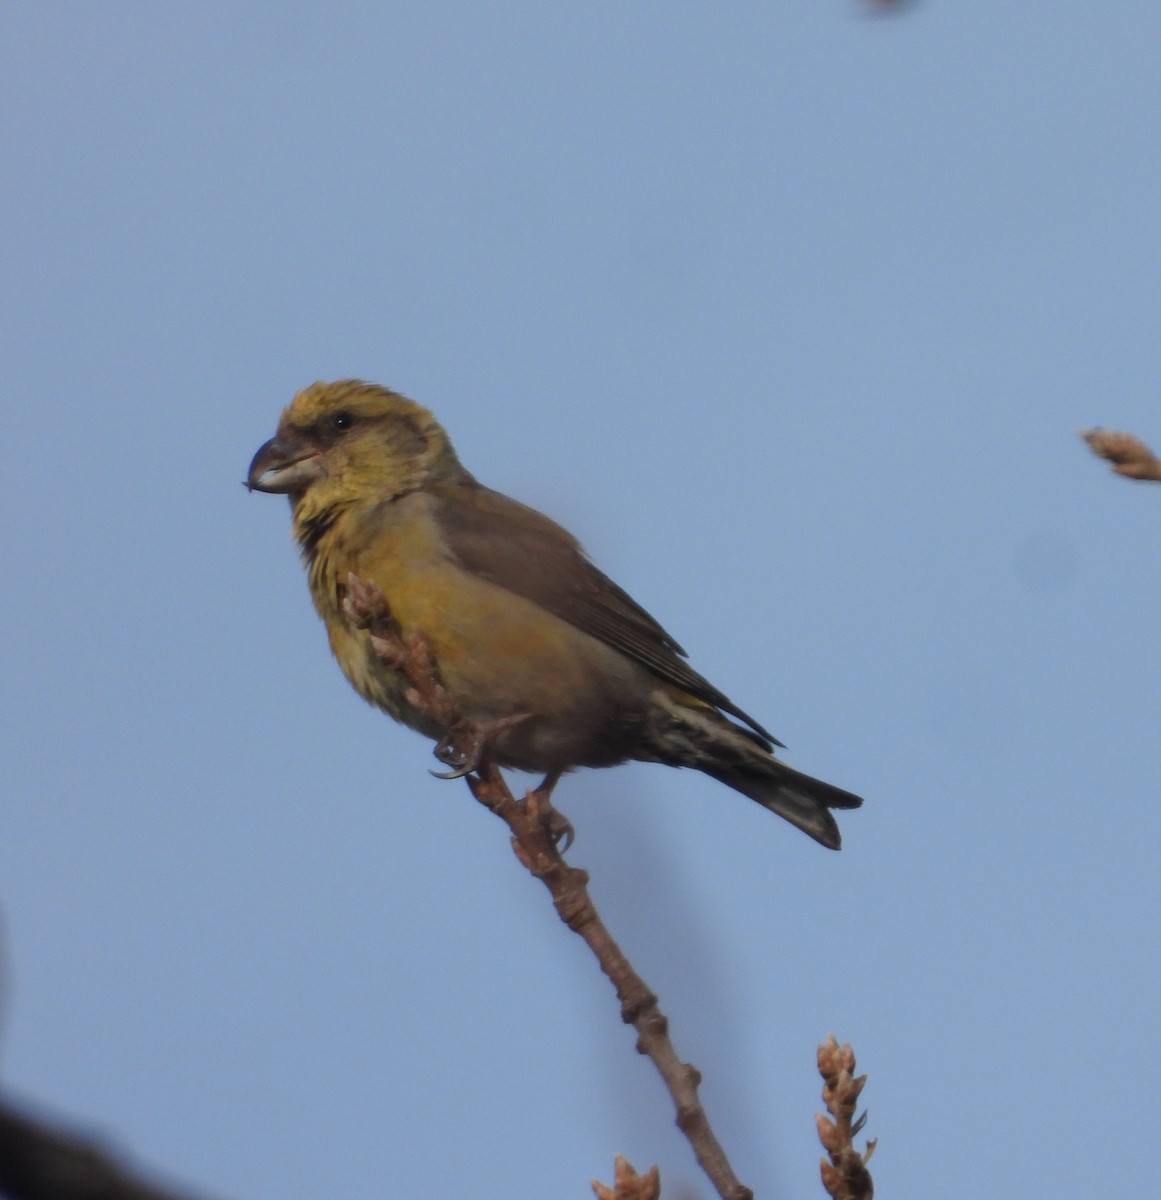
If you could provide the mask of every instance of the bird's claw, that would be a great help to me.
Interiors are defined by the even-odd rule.
[[[542,817],[546,832],[551,839],[558,853],[562,855],[570,849],[575,840],[575,830],[570,820],[558,810],[550,806]]]
[[[454,729],[443,736],[433,749],[434,756],[453,770],[446,772],[430,771],[434,777],[445,780],[463,779],[481,768],[493,743],[504,732],[530,718],[530,713],[518,713],[470,727],[467,731]]]
[[[469,750],[462,749],[458,738],[449,733],[442,738],[433,749],[433,756],[453,769],[445,772],[430,770],[435,779],[452,780],[464,778],[478,769],[481,764],[487,740],[478,734],[472,736]]]
[[[473,764],[469,763],[461,767],[447,771],[438,771],[433,769],[429,769],[429,773],[435,778],[447,781],[465,778],[471,774],[475,769]]]

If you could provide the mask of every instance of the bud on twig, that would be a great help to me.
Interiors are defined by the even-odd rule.
[[[876,1142],[870,1141],[861,1155],[854,1149],[853,1138],[865,1124],[866,1114],[856,1117],[858,1099],[868,1076],[853,1077],[856,1062],[854,1052],[849,1045],[840,1046],[833,1034],[818,1049],[818,1069],[823,1079],[822,1098],[832,1119],[817,1113],[816,1119],[819,1138],[830,1159],[821,1160],[820,1172],[824,1189],[835,1200],[873,1200],[873,1183],[866,1165],[872,1156]]]

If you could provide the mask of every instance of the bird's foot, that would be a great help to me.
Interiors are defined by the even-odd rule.
[[[549,803],[546,811],[542,811],[542,820],[546,831],[560,854],[566,853],[575,841],[575,830],[570,820],[562,813]]]
[[[575,829],[567,817],[553,806],[551,800],[552,793],[560,777],[561,772],[553,772],[537,788],[527,793],[524,802],[531,815],[537,818],[559,853],[564,854],[571,846],[575,839]]]
[[[433,749],[434,757],[453,769],[446,772],[430,771],[434,777],[447,780],[464,778],[480,769],[496,739],[507,730],[530,718],[531,713],[519,713],[494,720],[467,725],[462,728],[449,730]]]
[[[433,754],[439,761],[453,769],[445,772],[432,770],[431,774],[437,778],[447,780],[463,778],[475,771],[482,760],[484,743],[481,737],[474,733],[467,740],[462,733],[448,732],[434,747]]]

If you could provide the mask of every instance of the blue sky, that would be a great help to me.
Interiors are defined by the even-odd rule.
[[[1104,1192],[1141,1160],[1141,1117],[1158,1105],[1158,692],[1159,489],[1113,479],[1074,436],[1094,423],[1127,428],[1158,445],[1159,13],[1143,4],[923,3],[883,19],[854,4],[543,4],[7,4],[0,8],[0,325],[6,381],[3,459],[0,894],[5,950],[0,1069],[9,1088],[130,1146],[136,1158],[219,1197],[583,1195],[618,1152],[661,1167],[667,1195],[708,1194],[604,981],[512,858],[503,828],[458,786],[430,779],[428,746],[357,701],[330,660],[290,539],[286,504],[239,487],[248,460],[296,389],[316,379],[358,375],[391,385],[433,408],[480,479],[552,514],[690,650],[696,666],[787,743],[790,762],[866,796],[835,856],[703,776],[638,765],[569,777],[556,793],[607,921],[658,993],[739,1174],[760,1196],[818,1196],[814,1046],[832,1030],[859,1052],[882,1195],[927,1196],[935,1179],[993,1198]]]

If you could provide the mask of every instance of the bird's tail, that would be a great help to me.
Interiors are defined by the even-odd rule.
[[[650,741],[658,760],[674,766],[695,767],[774,812],[828,848],[841,848],[841,835],[830,809],[853,809],[862,805],[861,797],[793,769],[775,757],[765,741],[727,720],[715,709],[691,706],[669,692],[654,692]]]
[[[799,772],[771,757],[761,770],[730,766],[701,768],[707,773],[785,819],[826,847],[837,850],[841,848],[841,834],[830,809],[854,809],[862,804],[861,798],[839,788]]]

